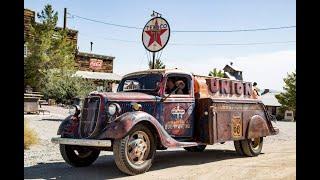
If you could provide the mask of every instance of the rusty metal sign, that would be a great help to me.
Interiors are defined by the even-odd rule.
[[[251,96],[252,94],[252,85],[250,82],[234,81],[226,79],[212,78],[210,79],[208,79],[207,82],[210,92],[213,93],[228,94],[233,95],[242,96],[240,95]]]
[[[168,23],[164,18],[160,17],[155,17],[148,21],[143,30],[142,35],[142,41],[144,46],[148,51],[153,52],[157,52],[161,50],[165,47],[169,40],[170,36],[170,28]]]
[[[103,61],[102,60],[94,59],[90,59],[90,64],[89,65],[91,69],[96,70],[101,69],[102,65],[103,65]]]
[[[233,116],[232,121],[232,134],[233,138],[238,138],[242,136],[242,122],[240,116]]]

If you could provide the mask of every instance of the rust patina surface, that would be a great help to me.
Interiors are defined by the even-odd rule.
[[[273,127],[271,123],[271,119],[261,101],[253,98],[252,93],[252,84],[248,82],[203,76],[198,76],[178,70],[149,70],[128,74],[123,78],[148,74],[160,74],[162,78],[158,83],[157,93],[151,94],[140,92],[96,93],[89,95],[82,111],[81,117],[73,117],[66,122],[62,124],[59,131],[75,138],[110,139],[119,139],[125,137],[136,124],[143,123],[150,128],[157,139],[157,148],[182,147],[194,146],[202,144],[211,144],[233,140],[261,137],[278,134],[278,130]],[[174,95],[164,98],[165,85],[168,75],[178,74],[191,78],[190,85],[191,87],[189,95]],[[106,113],[107,107],[112,103],[117,103],[121,109],[121,113],[116,115],[116,117],[111,117]],[[141,110],[134,110],[131,103],[137,103],[141,105]],[[95,104],[94,98],[99,99],[99,104]]]

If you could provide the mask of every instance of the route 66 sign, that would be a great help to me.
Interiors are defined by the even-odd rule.
[[[234,116],[232,119],[232,135],[234,138],[238,138],[242,136],[242,122],[240,116]]]
[[[142,36],[142,41],[144,46],[148,51],[153,52],[157,52],[163,49],[167,44],[169,40],[170,36],[170,28],[168,23],[164,18],[160,17],[155,17],[150,20],[147,23],[143,29]]]

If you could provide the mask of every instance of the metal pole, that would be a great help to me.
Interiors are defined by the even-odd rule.
[[[66,29],[66,22],[67,12],[67,8],[64,8],[64,24],[63,29]]]
[[[153,68],[151,69],[155,69],[155,52],[153,52],[153,67],[152,65]]]

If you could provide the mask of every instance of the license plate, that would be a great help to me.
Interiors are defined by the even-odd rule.
[[[242,122],[240,116],[234,116],[232,119],[232,134],[233,138],[237,138],[242,137]]]

